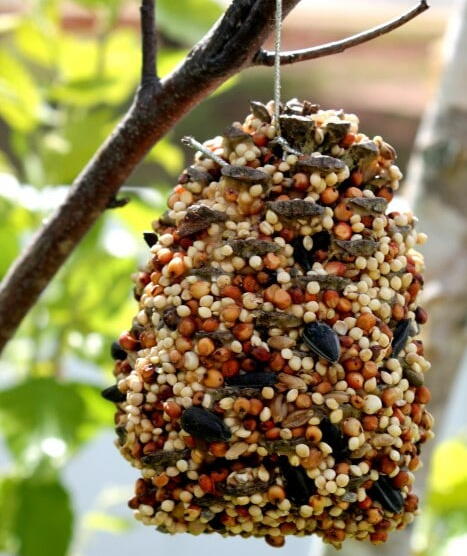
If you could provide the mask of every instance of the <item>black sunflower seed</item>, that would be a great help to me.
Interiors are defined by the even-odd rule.
[[[118,388],[116,384],[108,387],[101,391],[101,396],[105,399],[112,402],[116,403],[120,403],[126,400],[126,394],[121,392]]]
[[[312,252],[306,249],[303,244],[303,236],[299,236],[294,238],[291,243],[294,250],[293,255],[295,262],[302,267],[303,271],[307,272],[311,270],[313,262]]]
[[[319,250],[328,251],[331,243],[331,236],[328,232],[323,230],[312,235],[313,242],[313,246],[312,251],[313,253]]]
[[[309,251],[304,247],[303,242],[304,236],[299,236],[293,239],[291,243],[294,249],[294,261],[299,264],[305,272],[310,271],[315,260],[315,253],[318,251],[328,251],[331,243],[331,237],[328,231],[320,231],[312,235],[313,245]]]
[[[332,363],[336,363],[339,359],[340,353],[340,346],[337,334],[330,326],[324,323],[317,322],[313,322],[306,325],[303,332],[302,339],[310,348],[314,352],[320,357],[329,361]]]
[[[273,386],[277,381],[277,377],[274,373],[270,372],[251,372],[244,374],[226,378],[226,384],[233,386],[261,387],[268,386]]]
[[[111,344],[110,351],[111,357],[115,360],[125,360],[127,356],[126,352],[120,345],[117,341],[115,341]]]
[[[149,247],[151,247],[156,243],[158,239],[158,235],[156,233],[152,232],[144,232],[143,235],[143,237],[146,243]]]
[[[275,283],[277,283],[277,271],[275,270],[265,269],[265,268],[258,274],[257,278],[261,285],[265,288]]]
[[[181,418],[181,423],[184,430],[194,437],[205,439],[209,442],[221,441],[225,441],[229,439],[231,435],[230,430],[218,416],[208,410],[198,407],[192,406],[184,411]]]
[[[172,306],[167,308],[166,308],[163,313],[163,320],[165,324],[169,329],[174,330],[177,328],[180,319],[177,312],[176,307]]]
[[[380,476],[378,479],[368,491],[369,496],[380,503],[385,509],[394,513],[398,513],[402,510],[404,503],[404,499],[401,492],[393,486],[390,479],[386,476]]]
[[[305,471],[302,467],[295,467],[290,464],[287,457],[283,456],[279,458],[279,463],[285,482],[287,497],[291,502],[297,505],[301,505],[308,504],[309,499],[316,491],[316,487],[314,481],[308,477]]]
[[[323,435],[322,440],[332,448],[333,452],[333,456],[337,462],[341,461],[349,456],[349,450],[345,438],[339,428],[330,422],[329,418],[323,418],[320,422],[319,426]]]
[[[225,529],[225,526],[222,522],[222,513],[218,513],[214,515],[214,516],[208,523],[211,528],[217,531],[221,531]]]
[[[115,430],[118,438],[119,445],[122,446],[125,444],[127,435],[127,432],[124,426],[117,426]]]
[[[400,352],[405,346],[408,338],[411,332],[411,319],[404,319],[399,322],[396,327],[394,331],[394,335],[392,341],[392,357],[397,357]]]

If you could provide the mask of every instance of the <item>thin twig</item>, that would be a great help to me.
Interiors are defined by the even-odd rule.
[[[157,43],[155,23],[155,0],[142,0],[140,10],[141,32],[142,61],[141,76],[141,80],[142,84],[153,83],[157,80],[156,59],[156,53]]]
[[[188,146],[193,149],[201,152],[205,156],[209,158],[221,166],[226,166],[229,164],[207,148],[191,136],[184,136],[181,140],[182,143]]]
[[[291,64],[322,57],[342,52],[347,49],[372,40],[394,30],[408,22],[429,8],[426,0],[421,0],[419,4],[404,14],[386,23],[341,40],[324,44],[309,48],[283,52],[280,56],[280,61],[281,65]],[[261,49],[257,54],[253,62],[258,65],[274,66],[275,52]]]

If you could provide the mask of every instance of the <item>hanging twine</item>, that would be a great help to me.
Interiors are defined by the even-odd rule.
[[[275,126],[278,137],[280,134],[280,122],[279,118],[280,112],[281,82],[280,56],[281,44],[282,14],[282,0],[276,0],[275,21],[275,48],[274,71],[274,106]]]

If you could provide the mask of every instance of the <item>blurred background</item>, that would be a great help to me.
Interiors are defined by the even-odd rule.
[[[98,393],[112,381],[109,344],[127,327],[135,310],[130,276],[147,255],[142,233],[163,209],[167,192],[192,154],[182,149],[179,138],[188,133],[203,141],[247,114],[249,99],[266,101],[272,97],[272,70],[254,68],[233,79],[193,111],[150,154],[129,179],[123,193],[132,199],[124,208],[107,211],[54,280],[9,345],[0,363],[0,555],[5,556],[124,556],[138,551],[165,556],[173,551],[202,551],[205,556],[244,554],[268,555],[276,552],[259,541],[164,536],[134,521],[126,504],[138,474],[120,457],[113,443],[113,411]],[[397,203],[413,206],[420,217],[419,228],[432,235],[427,250],[426,304],[432,315],[426,339],[434,364],[431,380],[434,391],[433,410],[437,418],[437,439],[427,454],[418,489],[424,500],[422,514],[410,532],[393,536],[387,547],[376,550],[387,555],[447,556],[467,554],[467,474],[466,413],[467,363],[463,360],[465,336],[465,210],[467,144],[466,9],[463,1],[432,0],[432,9],[394,33],[340,54],[283,69],[283,96],[308,99],[326,108],[339,108],[359,114],[362,130],[370,136],[381,135],[398,150],[400,168],[410,175]],[[129,106],[140,72],[138,1],[132,0],[0,0],[0,278],[43,221],[64,197],[71,182]],[[406,0],[303,0],[286,20],[283,35],[284,49],[299,48],[338,39],[394,17],[412,5]],[[209,0],[158,0],[157,18],[160,40],[158,63],[161,76],[170,71],[217,18],[228,2]],[[299,556],[334,553],[315,540],[290,539],[281,553]],[[352,546],[343,553],[376,554],[374,549]]]

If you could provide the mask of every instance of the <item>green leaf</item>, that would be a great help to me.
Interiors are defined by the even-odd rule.
[[[431,471],[429,479],[429,503],[432,509],[441,514],[450,511],[457,511],[465,509],[465,501],[467,498],[467,443],[462,439],[453,439],[444,442],[437,447],[433,455]]]
[[[101,104],[112,105],[124,102],[135,90],[138,82],[140,71],[139,61],[140,57],[139,45],[135,33],[125,30],[116,30],[100,41],[93,39],[85,39],[67,35],[61,40],[58,55],[58,67],[62,78],[61,82],[51,87],[49,92],[52,99],[72,106],[91,107]]]
[[[72,182],[105,138],[111,128],[112,114],[108,109],[103,109],[76,111],[65,122],[61,128],[61,133],[52,132],[44,134],[38,147],[48,184],[63,184]]]
[[[19,24],[20,18],[17,14],[9,13],[0,14],[0,35],[9,33],[12,31],[14,31]]]
[[[58,324],[68,325],[71,306],[75,307],[73,325],[85,333],[98,332],[98,333],[118,335],[131,317],[131,312],[135,310],[129,304],[132,287],[130,276],[136,266],[134,259],[112,257],[99,249],[89,253],[90,259],[81,258],[82,265],[77,262],[69,267],[64,285],[63,293],[51,309],[51,318]]]
[[[2,99],[0,103],[0,115],[11,127],[25,132],[30,131],[38,124],[41,99],[38,89],[32,76],[24,65],[23,65],[3,48],[0,52],[0,98]]]
[[[180,173],[184,159],[183,152],[181,148],[170,142],[167,138],[163,138],[149,153],[146,160],[155,162],[161,166],[169,174],[174,175]]]
[[[157,22],[168,35],[182,44],[191,45],[199,40],[222,13],[220,4],[212,0],[170,0],[159,0],[157,3]]]
[[[3,430],[7,444],[13,456],[28,469],[34,469],[45,462],[54,465],[59,465],[104,423],[111,423],[112,407],[105,408],[105,401],[102,399],[102,407],[98,407],[98,389],[91,386],[78,383],[62,383],[52,378],[33,378],[25,381],[14,387],[0,392],[0,426]]]
[[[14,170],[12,165],[9,160],[6,154],[0,150],[0,174],[3,173],[14,174]],[[0,179],[1,181],[1,176]]]
[[[112,426],[113,420],[114,406],[102,398],[101,394],[99,389],[89,384],[81,383],[74,383],[73,386],[76,391],[84,402],[86,419],[82,421],[78,436],[80,441],[85,441],[92,437],[96,432],[96,427],[107,427]]]
[[[17,28],[14,35],[14,42],[19,51],[26,56],[30,60],[47,68],[52,66],[55,61],[56,49],[59,45],[56,35],[57,33],[57,28],[50,24],[51,23],[41,18],[42,29],[37,21],[30,19],[23,18]]]
[[[27,228],[30,220],[25,209],[8,201],[0,196],[0,222],[2,223],[0,227],[0,279],[1,279],[14,259],[18,252],[20,247],[20,239],[21,235]],[[0,189],[5,186],[2,182],[2,179],[0,175]]]
[[[103,7],[114,7],[112,8],[118,7],[122,4],[122,0],[77,0],[76,3],[92,9]]]
[[[84,518],[84,528],[111,533],[121,533],[130,530],[132,526],[131,522],[127,519],[121,517],[108,514],[103,512],[94,511],[86,514]]]
[[[160,194],[160,202],[155,205],[150,205],[142,201],[136,197],[132,198],[131,202],[125,206],[123,210],[115,212],[115,216],[119,221],[123,222],[134,235],[141,246],[143,251],[147,250],[147,246],[144,242],[142,234],[150,228],[152,222],[159,217],[167,209],[166,200],[168,190],[161,189]]]
[[[12,544],[16,545],[15,553],[19,556],[65,556],[71,540],[73,523],[73,514],[70,497],[63,485],[56,479],[46,479],[36,476],[10,481],[10,500],[16,502],[16,511],[12,513],[12,508],[8,507],[8,513],[12,514],[10,535]]]
[[[158,72],[160,76],[164,76],[172,71],[185,57],[189,50],[184,50],[160,49],[157,54],[157,62]]]
[[[17,511],[18,504],[17,491],[17,479],[6,476],[0,478],[0,551],[12,553],[15,549],[14,534],[13,536],[15,518]]]
[[[217,88],[210,96],[210,98],[212,98],[228,91],[232,88],[237,85],[239,80],[239,76],[238,75],[234,75]]]

